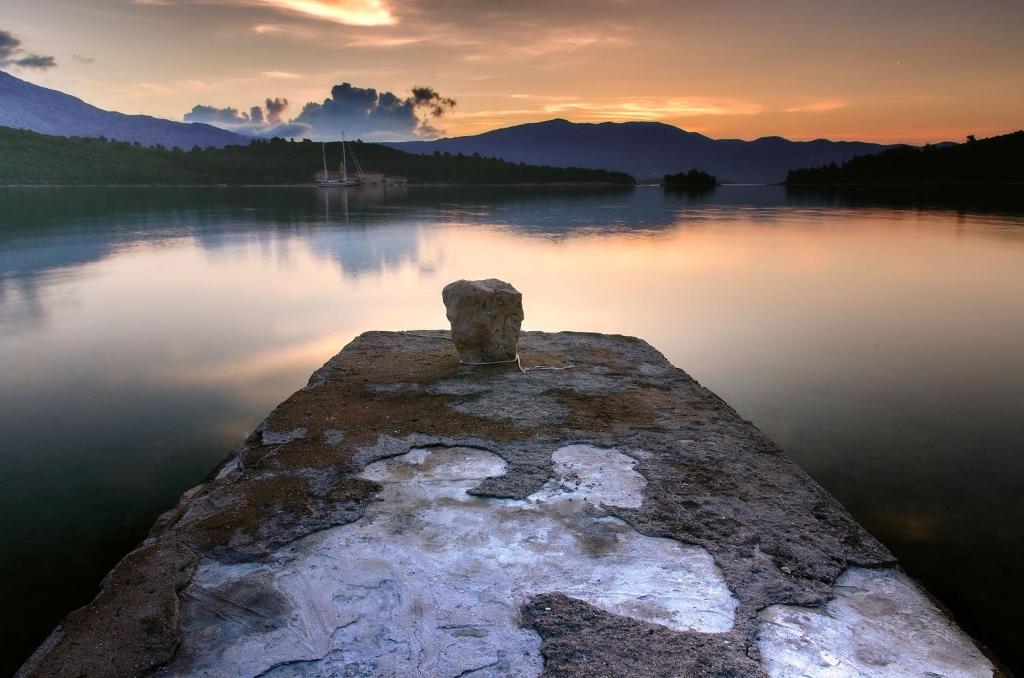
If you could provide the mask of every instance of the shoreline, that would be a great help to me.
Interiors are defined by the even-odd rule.
[[[410,183],[383,185],[368,185],[346,188],[345,191],[380,190],[408,188],[452,187],[465,188],[484,187],[565,188],[606,188],[610,187],[621,188],[634,188],[636,184],[629,184],[609,182],[561,182],[539,183]],[[306,188],[337,192],[337,189],[324,188],[312,183],[289,183],[285,184],[0,184],[0,189],[49,188],[144,188],[148,189],[161,188]]]
[[[906,188],[1011,188],[1024,186],[1024,182],[941,182],[937,183],[889,182],[830,183],[789,183],[783,182],[778,185],[790,188]]]

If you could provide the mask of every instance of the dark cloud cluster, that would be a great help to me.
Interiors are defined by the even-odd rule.
[[[0,30],[0,67],[15,66],[26,68],[46,69],[54,67],[58,64],[54,57],[41,55],[27,52],[21,47],[21,41],[8,31]]]
[[[202,122],[253,136],[306,137],[316,139],[337,139],[344,133],[350,138],[361,138],[367,140],[396,140],[437,137],[441,132],[434,124],[456,105],[455,100],[441,95],[430,87],[414,87],[409,96],[401,97],[391,92],[355,87],[346,82],[332,88],[330,97],[321,103],[308,102],[297,117],[288,122],[284,122],[284,113],[290,103],[285,98],[266,98],[264,107],[254,106],[247,113],[231,107],[223,108],[199,105],[183,117],[188,122]]]
[[[420,108],[429,110],[431,116],[436,117],[440,117],[456,105],[456,101],[451,98],[443,97],[430,87],[414,87],[412,90],[412,98],[416,106]]]
[[[228,127],[251,125],[251,115],[231,107],[221,108],[205,105],[197,105],[190,112],[185,114],[184,118],[185,122],[195,122],[211,124]]]
[[[306,124],[317,137],[336,138],[343,132],[350,136],[373,140],[392,140],[436,136],[440,131],[432,125],[431,120],[440,118],[457,104],[453,99],[443,97],[430,87],[414,87],[410,96],[400,97],[391,92],[379,92],[372,88],[359,88],[346,83],[332,87],[330,98],[320,103],[307,103],[294,122]]]
[[[271,137],[276,136],[288,137],[303,136],[309,131],[305,125],[284,122],[282,116],[288,105],[288,100],[283,98],[267,98],[264,107],[252,106],[247,113],[232,107],[219,108],[206,105],[198,105],[184,115],[184,121],[192,123],[204,123],[251,136]]]
[[[279,124],[282,120],[282,114],[289,105],[289,101],[284,98],[266,98],[265,105],[267,114],[266,117],[268,121],[273,124]]]

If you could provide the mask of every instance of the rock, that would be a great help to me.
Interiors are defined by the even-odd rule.
[[[489,363],[515,360],[521,324],[524,317],[521,293],[508,283],[497,279],[488,279],[477,281],[461,280],[448,284],[443,290],[442,295],[454,342],[463,363]]]

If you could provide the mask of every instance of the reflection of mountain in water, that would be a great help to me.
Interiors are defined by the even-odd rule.
[[[280,246],[296,238],[303,239],[315,254],[337,262],[346,277],[371,275],[408,262],[426,268],[437,262],[419,262],[418,237],[434,225],[456,223],[488,226],[529,236],[560,239],[582,234],[649,233],[705,221],[736,219],[772,223],[790,208],[849,208],[886,206],[919,209],[954,209],[964,212],[1021,212],[1020,196],[974,188],[958,194],[946,190],[939,194],[905,190],[800,191],[776,186],[726,186],[707,193],[665,191],[657,187],[624,188],[486,187],[423,187],[373,190],[327,191],[311,188],[14,189],[0,192],[0,317],[32,317],[39,309],[37,282],[39,277],[100,260],[122,248],[143,243],[159,245],[188,237],[213,254],[254,244],[287,259],[288,251]]]
[[[395,268],[406,262],[419,265],[418,238],[420,231],[416,223],[393,223],[385,222],[376,225],[372,228],[318,229],[311,231],[308,241],[309,248],[317,255],[337,262],[347,277],[360,277]]]
[[[43,316],[43,305],[40,295],[39,277],[43,276],[54,277],[65,271],[72,276],[71,269],[82,264],[100,260],[109,254],[112,248],[109,242],[88,237],[84,234],[58,234],[45,230],[37,235],[32,233],[19,241],[12,242],[8,239],[6,230],[0,230],[0,328],[35,326]]]

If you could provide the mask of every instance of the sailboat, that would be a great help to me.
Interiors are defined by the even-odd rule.
[[[358,160],[354,152],[348,149],[344,134],[342,134],[341,146],[342,148],[342,158],[340,167],[341,175],[340,179],[331,179],[327,168],[326,149],[326,144],[322,141],[323,171],[323,178],[318,181],[318,186],[324,188],[347,187],[353,187],[363,185],[363,172]],[[348,155],[351,155],[352,160],[355,170],[354,176],[350,177],[348,173]]]

